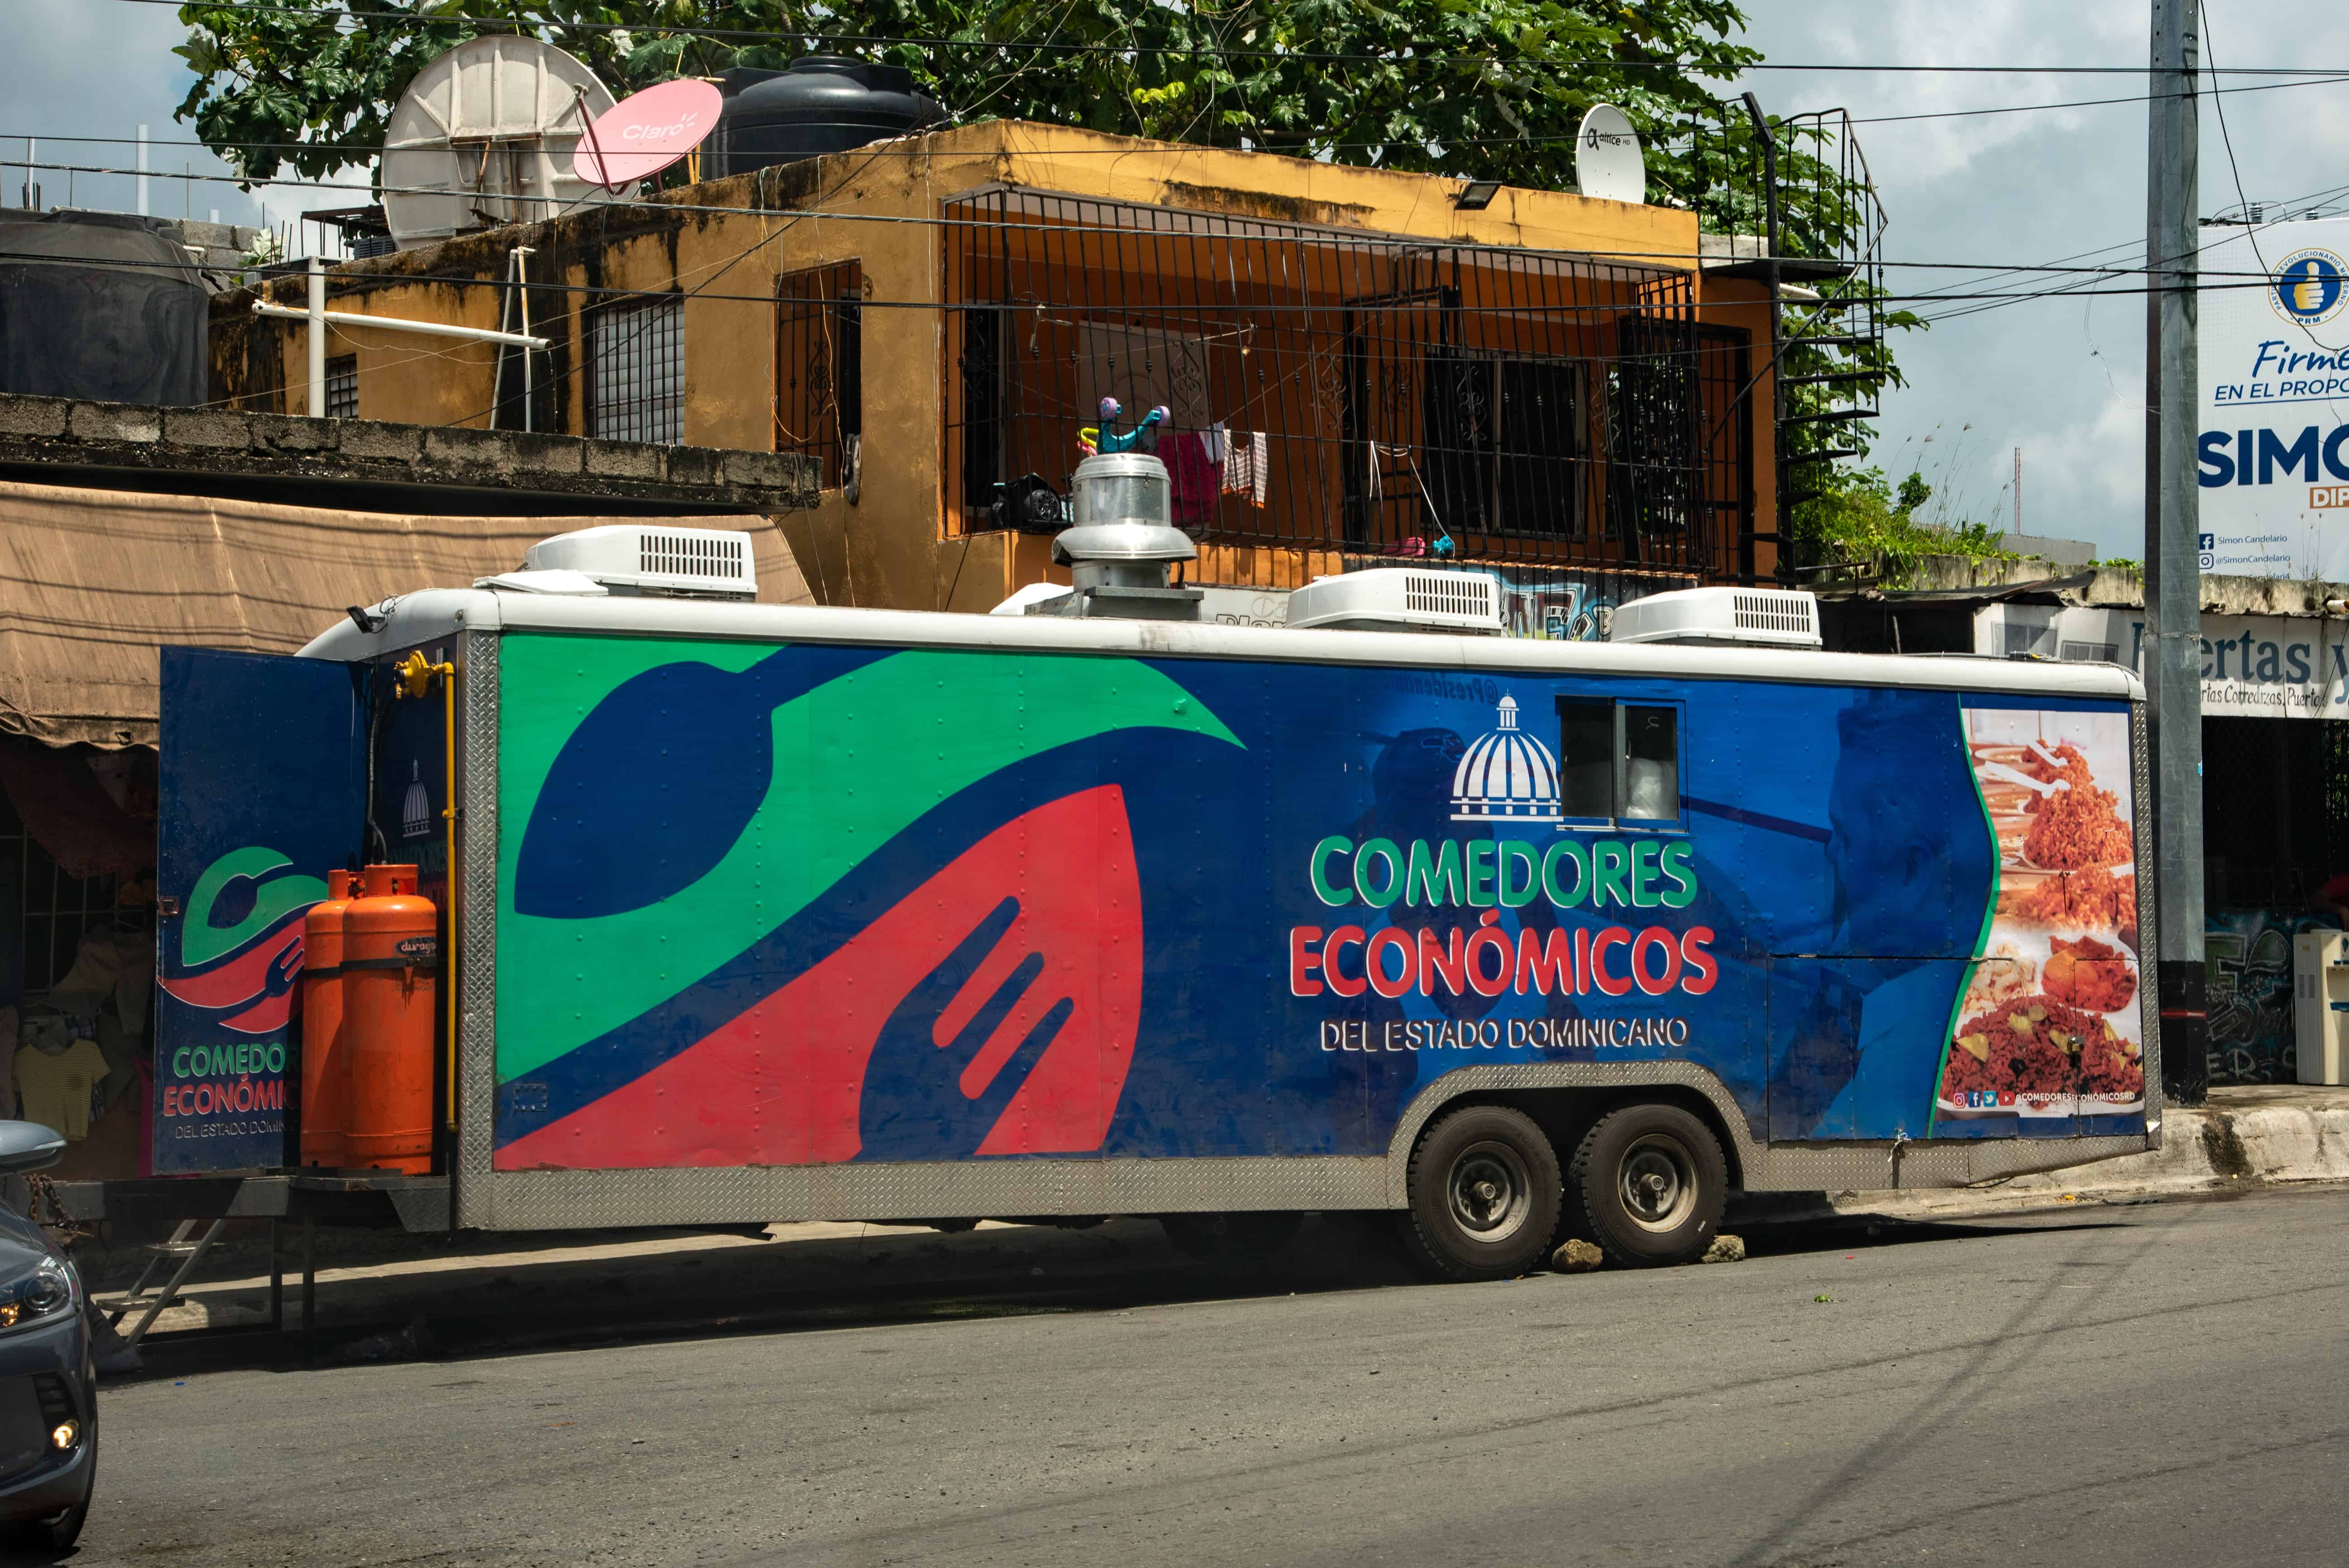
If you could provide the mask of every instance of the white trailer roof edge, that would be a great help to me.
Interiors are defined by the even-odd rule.
[[[1578,674],[2019,692],[2054,696],[2143,702],[2144,687],[2136,674],[2117,665],[2027,662],[1968,655],[1929,656],[1638,644],[1624,645],[1432,634],[1305,630],[1137,620],[1014,616],[711,602],[653,597],[509,593],[469,589],[426,591],[389,599],[372,608],[383,624],[371,634],[347,620],[318,635],[300,651],[302,656],[357,663],[466,631],[533,631],[779,643],[868,643],[960,649],[1003,649],[1376,665],[1554,676]]]

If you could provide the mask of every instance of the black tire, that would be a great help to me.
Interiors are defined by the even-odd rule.
[[[1296,1234],[1303,1217],[1301,1212],[1253,1211],[1249,1212],[1176,1213],[1158,1216],[1162,1228],[1176,1249],[1195,1260],[1230,1264],[1257,1264],[1268,1260],[1283,1249]]]
[[[1645,1102],[1619,1109],[1598,1122],[1581,1142],[1572,1163],[1571,1179],[1593,1236],[1613,1262],[1630,1266],[1666,1266],[1693,1262],[1712,1245],[1723,1210],[1728,1184],[1725,1160],[1717,1138],[1700,1118],[1674,1105]]]
[[[1402,1238],[1414,1263],[1434,1277],[1463,1282],[1495,1281],[1516,1277],[1538,1264],[1547,1254],[1563,1200],[1557,1153],[1538,1126],[1519,1111],[1498,1106],[1470,1106],[1444,1116],[1423,1135],[1412,1157],[1408,1179],[1409,1206],[1402,1217]]]

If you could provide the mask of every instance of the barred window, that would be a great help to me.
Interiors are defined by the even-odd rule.
[[[822,462],[822,488],[838,488],[845,482],[853,447],[861,437],[861,263],[851,261],[782,275],[777,284],[777,344],[776,450],[808,454]]]
[[[328,358],[326,368],[325,414],[329,418],[347,419],[358,418],[357,357],[355,354]]]
[[[588,400],[589,435],[597,438],[678,444],[683,440],[682,298],[668,296],[642,303],[605,306],[591,317]]]

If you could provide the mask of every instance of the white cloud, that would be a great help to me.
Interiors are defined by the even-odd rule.
[[[2013,447],[2024,448],[2026,526],[2091,541],[2106,554],[2142,555],[2144,296],[2117,293],[2104,298],[2021,302],[1899,336],[1896,349],[1912,386],[1888,394],[1876,456],[1896,477],[1915,452],[1929,453],[1928,477],[1985,521],[2009,504]],[[2114,244],[2125,259],[2143,245],[2147,111],[2142,102],[2095,108],[1860,126],[1859,134],[1889,216],[1886,254],[1904,262],[2034,263]],[[1754,5],[1750,38],[1775,61],[2122,67],[2117,75],[1760,73],[1758,89],[1775,112],[1847,103],[1859,118],[1992,105],[2139,96],[2149,43],[2143,0],[2056,5],[2038,0],[1959,5],[1939,0],[1779,0]],[[2349,184],[2329,151],[2349,134],[2349,84],[2230,94],[2224,105],[2236,162],[2230,164],[2211,98],[2202,98],[2201,211],[2208,215],[2236,204],[2236,167],[2246,196],[2272,202]],[[2349,57],[2349,13],[2315,0],[2210,0],[2206,38],[2220,66],[2325,66]],[[2032,287],[2032,280],[1895,267],[1889,281],[1899,292]],[[2135,278],[2090,286],[2135,288]],[[1965,446],[1950,437],[1972,423]]]

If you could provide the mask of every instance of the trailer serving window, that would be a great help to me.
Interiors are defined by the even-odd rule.
[[[1599,828],[1674,828],[1680,824],[1680,704],[1560,696],[1557,704],[1560,723],[1560,811],[1568,825]]]

